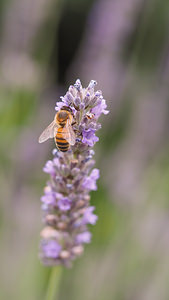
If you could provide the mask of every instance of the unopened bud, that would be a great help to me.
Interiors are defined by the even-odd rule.
[[[85,195],[84,197],[84,201],[89,201],[90,200],[90,196],[89,195]]]
[[[59,239],[60,237],[60,233],[56,230],[49,226],[46,227],[42,230],[40,234],[42,238],[46,239],[55,238]]]
[[[44,189],[44,193],[48,193],[52,191],[52,190],[50,186],[46,186]]]
[[[94,88],[97,83],[95,80],[91,80],[88,86],[88,89],[90,89]]]
[[[52,226],[56,226],[57,222],[58,219],[56,215],[55,215],[50,214],[46,216],[45,220],[47,224]]]
[[[86,201],[80,200],[79,200],[76,205],[76,208],[80,208],[84,206],[85,202]]]
[[[65,230],[67,226],[67,224],[63,222],[58,222],[57,227],[59,228],[57,229],[64,230]]]
[[[79,245],[72,248],[72,253],[78,256],[79,256],[83,253],[84,249],[82,245]]]
[[[66,259],[70,257],[70,253],[68,251],[64,250],[62,252],[61,250],[60,256],[62,259]]]

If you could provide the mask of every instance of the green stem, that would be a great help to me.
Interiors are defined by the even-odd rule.
[[[57,300],[58,298],[58,296],[59,284],[61,280],[62,268],[61,266],[57,266],[52,268],[50,276],[47,290],[46,299],[47,300]]]

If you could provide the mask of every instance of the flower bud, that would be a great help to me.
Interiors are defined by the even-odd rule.
[[[83,253],[84,249],[82,245],[79,245],[72,248],[72,253],[78,256],[79,256]]]
[[[60,237],[60,233],[56,230],[49,226],[46,226],[41,232],[41,234],[40,234],[43,239],[50,239],[54,238],[59,239]]]
[[[63,259],[68,259],[70,257],[70,253],[68,251],[64,250],[62,252],[61,250],[60,257]]]

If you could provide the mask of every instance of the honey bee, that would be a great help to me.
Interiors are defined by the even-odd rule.
[[[70,148],[70,145],[74,145],[75,143],[75,133],[72,128],[73,118],[71,111],[69,111],[67,107],[63,107],[60,111],[57,112],[53,121],[42,133],[39,138],[39,143],[45,142],[46,140],[50,138],[54,138],[57,147],[60,151],[65,152]]]

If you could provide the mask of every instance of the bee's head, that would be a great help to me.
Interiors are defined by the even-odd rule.
[[[72,109],[70,107],[64,106],[60,109],[62,110],[66,111],[65,110],[72,113]]]
[[[60,110],[57,115],[57,119],[59,122],[63,122],[67,120],[68,116],[68,112],[64,110]]]

